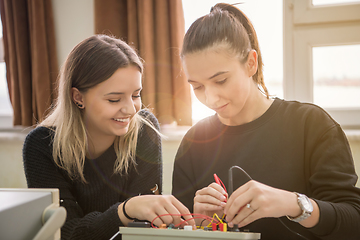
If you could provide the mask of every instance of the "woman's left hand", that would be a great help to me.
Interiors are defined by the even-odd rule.
[[[280,217],[285,215],[296,216],[301,215],[301,210],[297,203],[297,196],[291,192],[271,187],[253,180],[251,180],[234,191],[229,198],[225,207],[224,212],[226,215],[226,220],[232,228],[234,224],[238,224],[240,228],[258,219],[268,217]]]

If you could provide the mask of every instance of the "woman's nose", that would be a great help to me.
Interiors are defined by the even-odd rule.
[[[218,92],[217,93],[216,89],[209,88],[205,90],[205,92],[206,102],[208,106],[216,107],[217,106],[216,104],[219,100],[220,98]]]
[[[134,103],[132,99],[127,101],[126,102],[123,106],[122,106],[120,110],[123,114],[130,115],[134,115],[136,112],[136,108]]]

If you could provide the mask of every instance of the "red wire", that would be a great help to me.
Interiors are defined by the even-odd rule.
[[[226,192],[227,192],[226,188],[224,184],[221,180],[222,179],[218,178],[221,184],[225,191]]]
[[[217,220],[215,221],[220,222],[216,219],[213,219],[213,218],[206,215],[201,214],[197,214],[193,213],[194,214],[167,214],[159,215],[152,220],[151,225],[154,228],[159,228],[157,227],[152,223],[156,220],[156,219],[164,216],[184,216],[188,215],[195,216],[191,218],[186,220],[186,219],[181,222],[180,223],[176,225],[176,227],[181,225],[183,223],[196,218],[202,218],[208,220]]]
[[[216,174],[215,172],[214,174],[214,178],[216,183],[217,183],[224,188],[225,192],[227,193],[227,192],[226,188],[224,184],[221,180]]]
[[[192,213],[194,214],[167,214],[159,215],[152,220],[151,225],[153,228],[157,228],[153,223],[156,219],[165,216],[182,216],[191,215],[194,217],[187,219],[186,219],[180,222],[180,223],[174,226],[177,227],[186,222],[194,219],[201,218],[207,220],[217,221],[218,224],[220,222],[216,219],[212,217],[207,216],[207,215],[200,214],[196,214]],[[224,184],[218,176],[214,173],[215,182],[217,183],[224,188],[225,192],[227,193],[227,192],[226,188]]]
[[[183,220],[183,221],[176,225],[174,226],[177,227],[184,223],[185,222],[190,221],[188,220],[203,218],[201,219],[209,220],[209,221],[213,220],[218,221],[215,223],[219,223],[219,220],[211,218],[211,217],[206,216],[207,218],[202,217],[204,216],[198,216],[200,217],[195,217],[188,219]]]
[[[216,183],[223,187],[226,193],[227,193],[227,192],[226,188],[224,184],[221,180],[217,175],[218,174],[214,173],[214,178]],[[224,193],[224,195],[226,198],[224,202],[226,203],[227,201],[227,197]]]

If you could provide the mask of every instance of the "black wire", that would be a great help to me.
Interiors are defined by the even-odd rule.
[[[240,167],[235,165],[235,166],[230,167],[228,174],[229,176],[229,183],[228,196],[229,198],[233,191],[233,184],[232,169],[235,168],[236,168],[240,170],[251,180],[253,180],[249,174],[243,169]]]
[[[201,228],[201,227],[203,223],[206,219],[203,219],[201,222],[199,227]]]
[[[240,170],[251,180],[253,180],[249,174],[242,168],[238,166],[235,165],[235,166],[230,167],[229,172],[229,186],[228,197],[229,195],[229,198],[233,191],[233,186],[232,169],[235,168],[236,168]],[[290,228],[279,218],[277,218],[283,226],[291,232],[304,239],[309,240],[308,238],[295,231]]]
[[[278,219],[282,225],[286,227],[289,231],[295,234],[304,239],[309,240],[310,240],[310,239],[293,230],[286,225],[279,217]]]

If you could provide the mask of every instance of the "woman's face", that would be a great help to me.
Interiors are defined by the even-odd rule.
[[[245,64],[240,63],[239,59],[226,53],[226,51],[221,51],[213,49],[210,49],[188,54],[183,57],[183,64],[185,72],[188,78],[188,82],[192,85],[195,94],[199,101],[208,107],[216,111],[222,123],[229,125],[239,125],[253,120],[254,111],[249,107],[254,97],[258,97],[259,91],[252,77],[255,73],[257,69],[257,56],[255,51],[250,52],[248,60]]]
[[[119,68],[110,78],[90,89],[85,93],[83,95],[84,115],[83,115],[86,128],[92,138],[111,137],[120,136],[126,134],[128,130],[130,120],[141,108],[141,103],[140,92],[142,88],[141,75],[138,68],[134,66],[129,66],[125,68]]]

